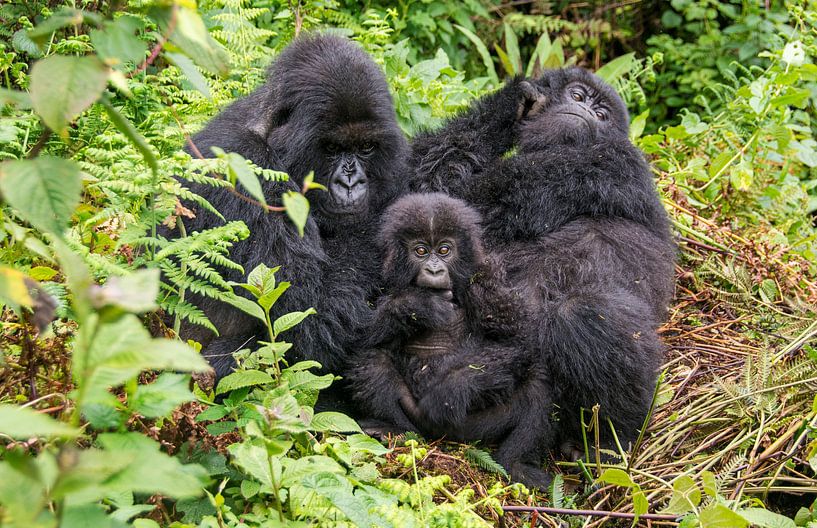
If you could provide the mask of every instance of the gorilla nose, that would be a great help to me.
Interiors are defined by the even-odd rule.
[[[430,276],[435,276],[435,277],[443,274],[445,270],[441,267],[438,268],[429,266],[427,270]]]

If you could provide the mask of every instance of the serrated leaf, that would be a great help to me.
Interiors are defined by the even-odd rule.
[[[76,437],[80,431],[68,425],[58,421],[45,414],[39,413],[29,408],[25,408],[14,405],[0,404],[0,433],[15,439],[24,440],[34,437]]]
[[[207,99],[211,99],[211,94],[208,82],[192,61],[186,56],[179,53],[168,52],[164,54],[173,64],[179,68],[194,88],[203,94]]]
[[[273,332],[276,337],[281,333],[292,328],[304,320],[307,316],[317,313],[312,307],[307,310],[302,312],[294,312],[288,313],[276,319],[273,326]]]
[[[224,158],[227,163],[228,173],[232,180],[236,181],[254,198],[266,206],[266,201],[260,181],[258,176],[250,166],[247,160],[237,153],[230,152],[225,154]]]
[[[270,309],[280,297],[291,285],[291,283],[287,281],[282,281],[272,290],[262,295],[257,301],[265,310],[269,311]]]
[[[32,160],[11,161],[0,164],[0,189],[6,202],[19,212],[22,217],[36,228],[56,236],[62,235],[74,210],[79,202],[82,188],[79,166],[73,161],[50,156],[40,156]]]
[[[390,449],[384,446],[378,441],[364,434],[355,434],[347,437],[347,442],[352,449],[372,454],[372,455],[379,456],[385,455],[391,451]]]
[[[273,383],[272,377],[265,372],[254,370],[236,371],[226,376],[219,381],[216,391],[217,396],[236,389],[252,386]]]
[[[233,294],[226,294],[223,298],[224,301],[243,312],[256,318],[263,322],[266,322],[266,315],[261,307],[256,303],[244,297]]]
[[[303,237],[304,233],[304,229],[308,218],[309,209],[310,205],[306,197],[301,194],[294,191],[289,191],[282,195],[282,201],[288,216],[295,225],[298,230],[300,236]]]
[[[96,56],[70,56],[52,55],[35,63],[31,72],[30,96],[34,110],[51,130],[62,134],[68,124],[84,110],[98,99],[106,87],[108,76],[108,69]]]
[[[352,432],[362,433],[362,430],[355,420],[342,413],[330,411],[318,413],[314,415],[310,424],[310,429],[316,431],[329,431],[345,433]]]
[[[248,474],[269,488],[273,488],[273,482],[268,452],[264,447],[247,442],[238,444],[232,444],[228,449],[233,458],[233,462]]]
[[[733,152],[729,150],[725,150],[716,156],[712,161],[709,168],[708,173],[710,177],[714,177],[722,172],[730,161],[735,157]]]
[[[378,519],[372,518],[368,513],[369,509],[362,499],[354,495],[352,485],[344,478],[334,473],[312,473],[304,478],[301,484],[306,489],[312,491],[328,500],[333,506],[339,510],[353,523],[357,526],[365,527],[380,526]]]

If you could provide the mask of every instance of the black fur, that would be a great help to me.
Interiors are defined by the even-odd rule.
[[[385,251],[383,278],[387,294],[380,300],[368,339],[368,346],[356,358],[350,376],[355,397],[370,416],[394,425],[396,430],[418,430],[426,435],[445,436],[462,441],[483,441],[500,443],[496,458],[516,479],[532,486],[544,486],[549,477],[541,468],[543,450],[548,443],[550,402],[547,375],[525,345],[522,330],[529,324],[522,298],[510,288],[492,256],[484,255],[478,214],[462,202],[441,194],[419,194],[403,197],[386,211],[380,241]],[[416,240],[453,246],[445,265],[451,278],[449,292],[417,285],[425,264],[410,256]]]
[[[575,444],[579,441],[579,409],[601,404],[604,444],[612,444],[606,420],[609,416],[624,446],[635,438],[647,411],[663,352],[655,330],[664,319],[671,294],[675,252],[668,221],[643,155],[630,142],[627,135],[629,120],[624,103],[607,84],[585,70],[574,68],[547,72],[533,83],[515,79],[499,91],[476,103],[468,113],[455,119],[439,131],[418,137],[413,146],[413,189],[443,191],[467,200],[485,216],[486,247],[501,254],[507,275],[534,308],[530,334],[542,359],[552,371],[561,440]],[[503,156],[514,144],[518,150],[513,156]],[[572,93],[577,86],[585,92],[580,96]]]
[[[305,175],[314,170],[316,182],[331,186],[341,178],[358,178],[366,184],[355,189],[356,204],[334,203],[332,192],[312,190],[307,195],[313,207],[302,238],[284,214],[269,213],[221,189],[192,184],[191,189],[211,202],[228,220],[244,220],[251,232],[250,238],[235,245],[230,256],[248,272],[260,263],[281,267],[280,278],[293,284],[275,306],[273,316],[313,307],[318,311],[284,337],[295,344],[289,359],[315,359],[331,372],[341,373],[349,345],[357,329],[367,323],[372,313],[366,301],[376,295],[374,287],[379,271],[379,256],[373,251],[376,223],[383,208],[401,193],[407,144],[395,118],[393,105],[383,73],[363,50],[346,38],[322,35],[299,37],[280,54],[270,68],[267,81],[248,96],[231,104],[192,139],[203,156],[211,156],[212,145],[240,154],[261,167],[289,172],[290,181],[262,183],[268,203],[279,203],[282,192],[301,189]],[[216,339],[208,330],[189,324],[182,328],[182,338],[192,338],[204,344],[204,352],[219,377],[227,374],[234,363],[230,353],[266,334],[258,322],[226,304],[198,297],[194,299],[221,333]],[[221,224],[221,220],[206,211],[198,209],[196,219],[185,221],[188,233]],[[239,273],[230,272],[227,279],[241,280]]]

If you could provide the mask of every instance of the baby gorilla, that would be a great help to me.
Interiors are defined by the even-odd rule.
[[[386,211],[379,240],[385,252],[383,276],[386,293],[380,300],[362,352],[357,356],[349,376],[355,397],[369,415],[386,423],[385,429],[393,431],[417,431],[428,436],[443,436],[465,442],[480,440],[500,444],[495,458],[509,471],[512,478],[533,487],[544,487],[550,478],[541,468],[543,451],[549,442],[550,385],[546,373],[520,337],[527,320],[522,298],[512,291],[492,259],[483,252],[478,213],[459,200],[440,194],[416,194],[403,197]]]

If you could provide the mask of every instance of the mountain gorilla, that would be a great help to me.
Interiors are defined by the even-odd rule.
[[[288,172],[289,182],[261,182],[268,203],[279,203],[282,192],[301,189],[305,175],[314,170],[315,181],[326,186],[329,191],[309,191],[312,211],[302,238],[284,214],[269,212],[218,187],[195,184],[190,189],[206,199],[229,220],[243,220],[251,230],[250,238],[234,245],[230,257],[248,272],[260,263],[281,266],[281,277],[294,285],[275,305],[273,316],[314,307],[318,312],[293,329],[287,339],[295,344],[290,359],[315,359],[331,372],[341,372],[352,334],[372,316],[366,300],[374,295],[374,285],[379,272],[379,259],[371,256],[376,223],[383,208],[402,192],[402,172],[408,147],[398,124],[384,75],[368,55],[354,43],[341,37],[319,35],[300,37],[287,47],[270,67],[267,81],[251,94],[231,104],[192,139],[198,151],[210,157],[213,145],[241,155],[262,167]],[[226,304],[198,296],[193,299],[221,333],[217,338],[200,326],[184,325],[181,336],[202,342],[205,354],[219,377],[228,373],[233,364],[232,353],[266,334],[259,322]],[[205,210],[198,210],[194,219],[185,221],[188,233],[223,224],[222,220]],[[228,280],[241,280],[241,274],[233,271],[225,272]]]
[[[409,195],[399,200],[386,211],[379,239],[385,251],[383,277],[387,294],[380,299],[368,338],[369,347],[356,356],[350,374],[354,397],[370,415],[387,423],[383,429],[400,432],[409,430],[466,441],[480,440],[500,443],[497,459],[515,479],[531,486],[544,487],[549,477],[540,467],[548,443],[549,385],[545,370],[534,358],[521,336],[527,323],[523,301],[505,282],[501,272],[483,252],[478,213],[460,201],[439,193]]]
[[[604,446],[612,447],[607,417],[625,446],[635,438],[647,412],[663,354],[656,330],[665,315],[673,287],[674,248],[668,222],[643,155],[628,139],[628,114],[624,104],[611,87],[585,70],[574,68],[547,72],[534,82],[515,79],[499,91],[476,103],[470,112],[455,119],[439,131],[418,137],[413,146],[413,189],[445,191],[474,204],[485,218],[486,246],[502,255],[507,276],[534,308],[530,334],[541,358],[551,369],[554,397],[558,409],[558,439],[573,450],[581,437],[580,410],[599,404]],[[518,151],[509,157],[503,155],[516,145]]]

